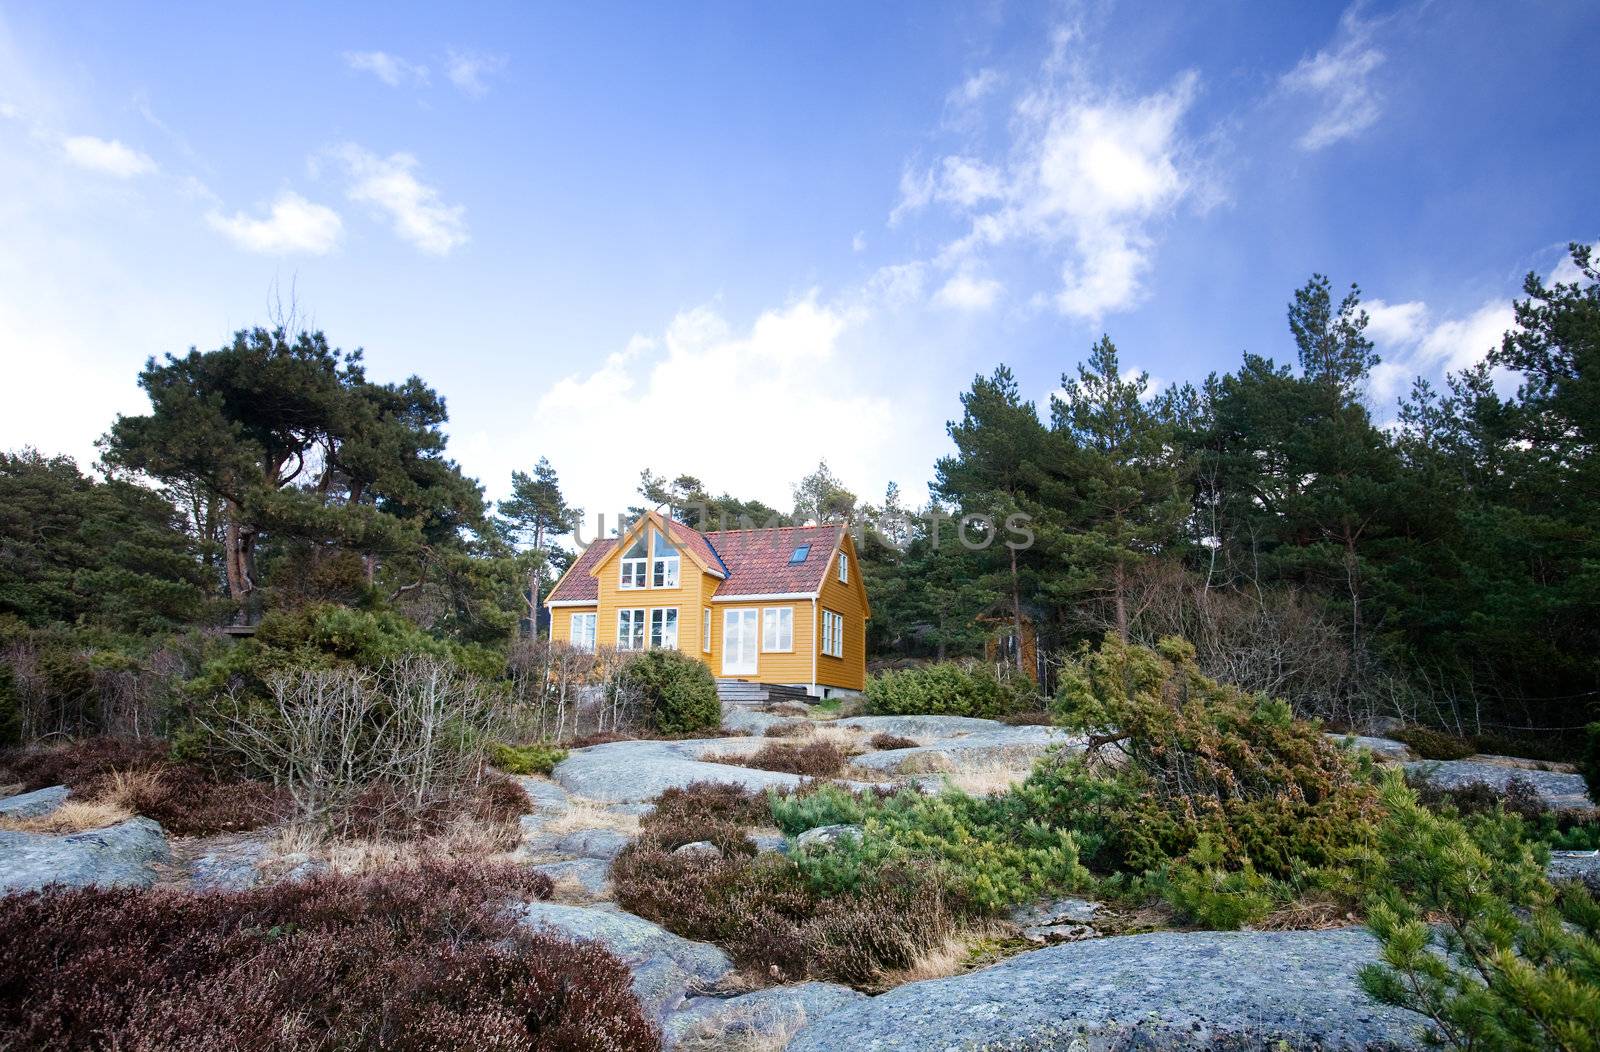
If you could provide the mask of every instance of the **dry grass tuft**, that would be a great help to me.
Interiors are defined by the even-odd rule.
[[[427,863],[458,863],[496,860],[508,854],[517,845],[517,827],[467,814],[456,816],[438,832],[417,838],[356,837],[330,838],[322,828],[294,822],[281,827],[269,843],[263,868],[288,865],[309,859],[326,864],[331,872],[341,875],[371,875],[395,869],[414,868]]]
[[[569,876],[562,876],[554,880],[552,887],[551,900],[562,904],[583,906],[610,899],[608,894],[597,894],[589,890],[576,878]]]
[[[954,787],[972,795],[987,796],[1004,792],[1026,779],[1033,769],[1035,761],[1033,757],[1011,757],[1007,758],[996,758],[971,764],[959,764],[954,772],[946,775],[947,781]]]
[[[586,829],[604,828],[630,835],[638,834],[639,826],[639,816],[607,810],[603,804],[581,798],[572,798],[570,809],[552,818],[540,826],[540,831],[559,835]]]
[[[795,1006],[787,1010],[774,1006],[749,1008],[731,1017],[723,1016],[714,1024],[706,1024],[685,1034],[675,1047],[686,1052],[782,1052],[805,1025],[807,1018],[803,1007]]]
[[[1361,922],[1361,917],[1349,908],[1348,903],[1343,904],[1325,899],[1311,899],[1282,905],[1257,922],[1248,926],[1256,930],[1306,930],[1321,931],[1347,927]]]
[[[78,833],[110,826],[134,817],[132,812],[113,802],[97,800],[73,800],[69,799],[49,814],[33,817],[0,819],[0,828],[11,831],[57,835]]]
[[[937,944],[920,952],[916,959],[907,967],[885,971],[879,977],[877,985],[887,989],[913,982],[949,977],[958,974],[969,955],[970,941],[961,934],[952,932]]]

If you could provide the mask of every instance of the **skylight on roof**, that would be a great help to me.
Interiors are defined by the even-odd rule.
[[[802,563],[808,558],[811,546],[809,544],[799,546],[793,551],[789,560],[789,564],[798,564]]]

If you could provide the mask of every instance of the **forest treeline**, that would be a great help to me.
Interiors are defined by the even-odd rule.
[[[1368,381],[1378,360],[1355,287],[1342,295],[1320,275],[1292,295],[1283,359],[1247,353],[1234,371],[1153,393],[1147,376],[1129,373],[1109,336],[1067,371],[1047,407],[1028,401],[1004,365],[965,390],[926,500],[908,501],[892,485],[879,503],[859,500],[823,466],[795,486],[795,516],[862,523],[873,651],[881,661],[1008,654],[993,641],[1011,633],[1037,637],[1047,679],[1051,659],[1115,635],[1146,644],[1176,634],[1191,641],[1208,675],[1288,700],[1298,711],[1354,727],[1388,716],[1439,724],[1457,733],[1564,738],[1600,713],[1600,517],[1593,446],[1600,428],[1600,280],[1587,247],[1571,247],[1578,280],[1556,284],[1530,274],[1515,307],[1517,327],[1476,366],[1450,376],[1439,390],[1419,378],[1396,411],[1371,404]],[[65,729],[23,725],[16,684],[61,680],[87,696],[154,660],[195,662],[224,625],[253,623],[267,613],[331,604],[394,617],[486,663],[529,627],[538,598],[568,562],[575,517],[554,467],[534,452],[498,506],[445,454],[446,401],[420,377],[388,385],[367,379],[362,352],[340,352],[321,335],[280,326],[240,332],[223,348],[150,360],[138,377],[150,410],[111,422],[95,472],[27,448],[0,456],[0,730],[11,739]],[[779,509],[645,471],[641,501],[765,522]],[[965,513],[1028,517],[1032,544],[974,549],[955,540]]]

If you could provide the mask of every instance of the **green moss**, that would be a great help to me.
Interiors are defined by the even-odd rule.
[[[489,755],[492,765],[509,774],[520,775],[549,775],[555,766],[568,756],[567,750],[554,746],[539,744],[516,746],[496,742],[489,744]]]
[[[1436,729],[1420,726],[1410,726],[1393,733],[1393,738],[1409,746],[1423,759],[1445,761],[1462,759],[1479,751],[1474,742]]]

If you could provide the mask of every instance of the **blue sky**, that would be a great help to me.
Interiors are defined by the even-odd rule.
[[[823,457],[869,499],[891,479],[918,498],[971,376],[1006,361],[1041,404],[1102,331],[1158,385],[1234,368],[1243,349],[1290,358],[1283,304],[1314,270],[1363,285],[1384,359],[1369,396],[1381,417],[1416,372],[1431,376],[1478,360],[1505,327],[1523,273],[1557,268],[1564,243],[1600,234],[1592,199],[1600,145],[1589,124],[1600,94],[1590,63],[1600,9],[1583,2],[1382,4],[702,4],[437,6],[10,4],[0,1],[0,360],[0,446],[31,444],[93,460],[93,441],[116,413],[141,409],[134,376],[147,355],[221,345],[233,329],[262,322],[275,285],[343,347],[363,346],[377,378],[421,374],[449,399],[453,454],[497,496],[511,471],[548,455],[590,513],[624,506],[641,467],[698,474],[715,489],[786,503],[789,484]]]

